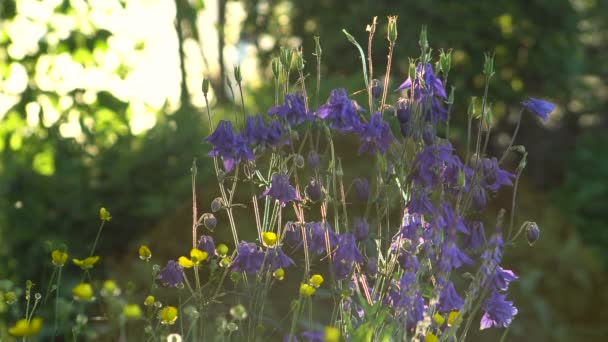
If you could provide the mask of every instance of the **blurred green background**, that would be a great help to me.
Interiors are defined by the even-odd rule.
[[[136,268],[134,255],[140,242],[150,244],[158,264],[182,254],[190,244],[190,165],[198,157],[201,210],[207,211],[217,191],[202,140],[208,133],[200,85],[203,77],[211,77],[214,122],[235,111],[233,97],[222,74],[232,79],[232,66],[242,65],[247,112],[262,113],[274,102],[268,62],[280,46],[303,47],[310,87],[315,76],[313,35],[320,35],[323,52],[321,102],[333,87],[342,86],[352,93],[363,88],[359,56],[340,30],[347,29],[363,46],[367,39],[366,26],[376,14],[380,20],[374,47],[375,75],[384,74],[386,62],[385,15],[399,15],[399,37],[393,65],[391,90],[405,78],[409,57],[416,57],[419,28],[426,23],[432,48],[454,49],[449,84],[457,87],[452,136],[458,144],[464,142],[464,120],[469,97],[483,95],[481,69],[484,52],[495,52],[497,74],[490,89],[494,118],[491,152],[500,153],[513,129],[519,102],[530,95],[556,102],[557,110],[546,124],[526,115],[517,140],[531,153],[520,194],[518,221],[536,219],[543,232],[533,249],[522,243],[508,252],[507,266],[521,275],[512,294],[520,311],[507,339],[515,341],[601,341],[608,333],[604,319],[608,316],[608,146],[606,111],[608,104],[608,1],[592,0],[400,1],[174,0],[2,0],[0,10],[0,279],[19,283],[32,278],[43,284],[50,274],[49,246],[65,243],[73,256],[84,256],[96,234],[98,207],[107,206],[114,218],[106,228],[97,251],[104,257],[104,275],[127,281]],[[481,332],[472,339],[487,340],[498,338],[500,331]],[[230,239],[221,219],[216,238],[229,244]]]

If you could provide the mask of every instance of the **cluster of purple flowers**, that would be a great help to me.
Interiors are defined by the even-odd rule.
[[[394,320],[404,325],[409,334],[414,334],[424,315],[437,313],[446,316],[455,311],[463,310],[465,299],[462,280],[452,275],[470,267],[479,267],[482,279],[477,287],[468,288],[467,296],[475,295],[483,299],[480,327],[508,327],[518,310],[505,299],[510,282],[517,280],[515,273],[500,266],[504,244],[502,231],[498,228],[487,241],[483,223],[477,218],[478,212],[485,209],[489,197],[498,193],[501,188],[512,186],[515,175],[501,168],[497,159],[480,156],[464,163],[449,142],[436,136],[437,125],[447,120],[447,96],[442,79],[435,74],[430,63],[418,63],[413,74],[396,90],[405,92],[406,97],[398,101],[395,114],[402,135],[416,150],[403,181],[405,202],[399,232],[383,241],[375,240],[374,222],[364,215],[353,217],[346,232],[336,233],[324,216],[322,221],[287,222],[281,232],[276,245],[261,247],[258,243],[241,241],[236,248],[236,254],[228,267],[233,272],[256,274],[288,268],[296,263],[283,251],[296,252],[305,246],[312,257],[328,260],[334,279],[349,281],[351,289],[364,287],[371,292],[371,286],[364,282],[380,276],[378,258],[367,246],[378,243],[388,245],[388,255],[394,255],[396,276],[390,275],[381,284],[387,287],[368,300],[384,304],[392,310]],[[291,143],[287,132],[306,122],[319,123],[341,134],[356,134],[360,141],[358,154],[386,155],[396,139],[382,113],[370,109],[369,114],[349,98],[344,88],[332,90],[327,102],[314,111],[309,110],[302,94],[286,94],[283,103],[270,109],[267,114],[271,119],[268,125],[260,115],[246,117],[241,133],[235,134],[231,122],[221,121],[214,132],[205,140],[213,146],[209,156],[222,158],[226,172],[230,172],[242,161],[254,161],[258,146],[280,150],[282,146]],[[321,156],[314,150],[308,154],[307,163],[314,175],[305,179],[304,196],[299,193],[299,184],[292,185],[292,170],[273,173],[266,189],[259,196],[283,207],[293,202],[295,207],[301,204],[317,203],[331,196],[324,187],[321,166]],[[376,204],[378,194],[370,194],[370,185],[367,177],[353,179],[349,201]],[[176,261],[170,261],[157,277],[164,286],[176,287],[183,282],[183,270]],[[521,104],[544,121],[554,109],[554,104],[531,98]],[[198,247],[213,257],[216,244],[210,236],[201,236]],[[447,323],[432,321],[430,331],[438,333],[447,330]],[[362,320],[365,314],[350,298],[349,308]],[[386,162],[387,174],[394,174],[394,164],[402,161],[393,159]]]

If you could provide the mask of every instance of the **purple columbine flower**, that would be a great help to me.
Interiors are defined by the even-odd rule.
[[[308,199],[309,199],[313,202],[318,202],[321,198],[321,191],[322,191],[320,182],[316,179],[313,177],[311,177],[308,183],[305,188],[305,193]]]
[[[508,290],[509,283],[513,281],[518,279],[517,275],[513,271],[509,270],[504,270],[502,267],[498,266],[495,271],[493,284],[497,290],[504,291]]]
[[[492,291],[492,294],[486,300],[483,305],[483,308],[485,312],[480,321],[480,329],[482,330],[494,326],[499,327],[508,327],[511,323],[514,317],[518,312],[517,308],[514,306],[512,301],[506,301],[506,295],[500,294],[496,291]]]
[[[427,190],[423,188],[421,188],[416,191],[412,192],[409,203],[407,205],[408,210],[412,213],[420,214],[425,215],[432,215],[435,210],[433,206],[428,197]]]
[[[369,183],[367,179],[368,178],[360,177],[362,178],[357,178],[353,181],[353,185],[355,189],[356,198],[360,201],[363,202],[367,202],[369,195]]]
[[[212,149],[208,155],[214,157],[222,157],[223,162],[226,172],[231,172],[239,161],[243,160],[254,160],[254,156],[247,146],[247,143],[245,139],[239,135],[235,135],[232,128],[232,124],[228,121],[221,120],[216,129],[205,141],[213,145]]]
[[[369,257],[371,258],[368,258],[366,264],[368,273],[373,276],[374,276],[377,274],[378,270],[378,262],[377,258],[373,257]]]
[[[311,117],[311,113],[306,111],[305,101],[303,96],[300,94],[287,94],[285,97],[284,103],[281,105],[273,107],[268,111],[267,115],[273,115],[279,118],[286,120],[289,125],[292,126],[299,124],[303,122]]]
[[[244,127],[240,135],[246,140],[247,144],[255,146],[264,144],[266,139],[267,131],[261,116],[258,115],[254,116],[249,116],[246,118]]]
[[[363,257],[357,247],[355,236],[351,233],[343,233],[338,238],[338,247],[334,253],[333,262],[334,271],[337,278],[339,280],[346,278],[350,273],[352,271],[353,263],[359,263],[363,262]]]
[[[482,186],[489,191],[496,192],[500,189],[501,186],[513,186],[511,179],[516,177],[515,175],[509,172],[502,169],[498,166],[498,162],[496,158],[484,158],[481,160],[482,166],[483,177],[482,182]]]
[[[363,218],[359,217],[355,217],[354,219],[353,228],[354,234],[356,238],[358,241],[362,241],[367,239],[369,235],[369,225],[367,221]]]
[[[442,250],[441,259],[439,267],[442,272],[449,272],[454,269],[456,269],[466,264],[473,264],[473,260],[467,255],[459,249],[454,241],[451,239],[445,242]]]
[[[263,265],[264,257],[264,252],[254,243],[248,243],[244,241],[239,244],[237,248],[237,255],[234,259],[230,265],[230,270],[234,272],[244,272],[248,274],[253,274],[259,271]]]
[[[544,121],[547,121],[549,116],[555,109],[555,105],[549,102],[530,97],[525,101],[521,102],[521,105],[528,109],[534,113],[540,118]]]
[[[289,221],[284,225],[284,236],[283,241],[292,247],[295,247],[302,242],[302,237],[301,230],[299,224]]]
[[[177,287],[183,285],[183,270],[179,264],[179,263],[173,260],[168,260],[166,267],[162,269],[159,273],[156,278],[164,285],[162,286],[171,287]]]
[[[202,235],[199,240],[199,242],[197,248],[202,251],[204,251],[208,253],[208,257],[210,258],[215,256],[215,245],[214,241],[212,237],[207,235]]]
[[[266,263],[272,272],[280,268],[285,269],[292,265],[295,265],[294,261],[290,257],[286,255],[280,247],[274,248],[269,248],[266,253]]]
[[[482,222],[478,221],[475,221],[468,224],[471,228],[471,232],[465,239],[464,245],[466,249],[476,252],[480,250],[484,246],[486,242],[485,232],[484,227]]]
[[[330,249],[337,245],[338,241],[338,238],[336,234],[328,223],[323,224],[322,222],[308,222],[306,224],[307,238],[308,248],[311,253],[315,253],[319,255],[327,254],[326,231],[323,226],[324,224],[326,228],[327,230],[327,236],[329,240],[329,245]]]
[[[322,119],[330,121],[330,127],[341,133],[345,133],[359,130],[361,126],[357,108],[352,100],[348,98],[345,88],[340,88],[332,90],[328,102],[320,107],[317,112],[317,116]]]
[[[382,115],[377,112],[373,113],[369,122],[362,125],[358,133],[360,138],[361,144],[357,154],[367,153],[373,155],[377,153],[385,154],[389,146],[393,142],[394,137],[388,124],[382,120]]]
[[[409,76],[396,91],[412,89],[413,85],[413,99],[420,107],[425,115],[425,119],[435,124],[439,121],[445,121],[447,117],[447,111],[440,101],[440,99],[447,100],[447,94],[440,78],[436,76],[430,63],[423,64],[419,63],[416,68],[416,75],[413,82]]]
[[[459,157],[452,153],[453,148],[449,143],[445,145],[440,145],[426,146],[424,150],[418,154],[414,162],[414,171],[407,177],[417,185],[424,187],[432,187],[441,181],[447,185],[457,185],[458,179],[458,172],[463,167]]]
[[[440,295],[439,304],[438,308],[440,312],[445,312],[456,311],[460,310],[464,302],[462,298],[458,294],[455,289],[453,284],[450,280],[443,288]]]
[[[306,339],[307,342],[323,342],[325,338],[324,339],[325,335],[324,332],[308,331],[306,331],[301,334],[302,337]]]
[[[283,207],[287,203],[299,199],[296,192],[295,188],[290,185],[288,175],[284,174],[274,174],[272,177],[271,184],[270,188],[263,192],[262,196],[269,196],[273,199],[280,202]]]

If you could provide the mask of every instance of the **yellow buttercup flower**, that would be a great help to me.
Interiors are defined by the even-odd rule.
[[[155,297],[151,295],[149,295],[145,298],[144,303],[144,305],[147,306],[151,306],[153,305],[155,301]]]
[[[160,314],[161,324],[166,325],[170,325],[174,324],[177,319],[178,315],[178,309],[172,306],[168,306],[164,308],[163,309]]]
[[[444,324],[445,320],[445,319],[442,315],[437,312],[433,315],[433,319],[436,324],[440,327]]]
[[[138,252],[139,254],[139,258],[144,261],[149,261],[152,255],[151,251],[147,245],[141,245],[139,248]]]
[[[449,325],[453,325],[456,321],[458,319],[459,311],[451,311],[448,316],[448,323]]]
[[[273,276],[278,280],[283,280],[285,275],[285,273],[284,269],[280,268],[279,268],[273,272]]]
[[[439,338],[435,335],[432,333],[427,333],[424,340],[426,342],[438,342],[439,340]]]
[[[340,340],[340,333],[339,329],[336,328],[331,326],[327,326],[325,329],[325,333],[324,340],[326,342],[339,342]]]
[[[93,289],[91,285],[87,283],[80,283],[73,288],[72,291],[75,300],[80,301],[90,301],[94,299],[94,294]]]
[[[57,250],[53,250],[51,254],[52,262],[55,266],[62,266],[67,262],[68,258],[68,254],[60,250],[56,249]]]
[[[8,329],[10,335],[17,337],[27,337],[32,336],[36,334],[41,330],[42,326],[42,319],[37,317],[30,319],[32,320],[28,322],[25,318],[20,320],[13,326]]]
[[[104,296],[116,296],[120,295],[121,291],[121,290],[118,286],[115,281],[111,280],[105,280],[102,286],[101,294]]]
[[[100,260],[100,256],[93,256],[82,259],[84,260],[79,259],[75,259],[75,258],[72,260],[74,264],[84,270],[86,269],[90,269]]]
[[[304,297],[309,297],[313,295],[316,291],[315,287],[312,286],[308,284],[302,283],[301,282],[300,291],[300,295]]]
[[[263,233],[262,234],[262,238],[264,245],[268,247],[272,247],[277,243],[278,239],[278,237],[276,233],[272,232],[265,232]]]
[[[184,268],[191,268],[198,265],[202,262],[207,259],[208,255],[208,253],[204,251],[202,251],[196,248],[193,248],[190,253],[190,259],[184,256],[181,256],[178,260],[179,265]]]
[[[6,303],[10,305],[16,302],[17,300],[17,296],[15,292],[13,291],[9,291],[11,292],[6,292],[4,295],[4,299]]]
[[[320,275],[318,274],[316,274],[312,276],[309,281],[310,285],[314,286],[316,288],[320,287],[320,285],[324,282],[324,278]]]
[[[140,306],[137,304],[129,304],[124,306],[123,311],[123,315],[128,319],[136,319],[141,317],[142,316],[142,312]]]
[[[99,214],[101,221],[106,221],[106,222],[110,221],[112,217],[111,216],[110,212],[104,207],[103,207],[101,208],[100,209]]]

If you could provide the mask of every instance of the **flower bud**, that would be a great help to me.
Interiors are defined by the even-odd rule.
[[[138,250],[139,258],[144,261],[149,261],[152,255],[151,251],[147,245],[141,245]]]
[[[303,156],[299,154],[296,154],[294,157],[294,162],[297,168],[303,168],[305,165],[305,161]]]
[[[106,208],[102,207],[103,208],[100,208],[99,214],[101,221],[110,221],[112,217],[111,217],[110,213]]]
[[[419,38],[419,47],[424,51],[426,51],[429,47],[429,45],[427,35],[427,29],[426,25],[423,25],[421,29],[421,30]]]
[[[210,84],[210,80],[206,78],[204,78],[202,84],[202,91],[205,97],[207,96],[209,90]]]
[[[236,84],[240,84],[242,80],[242,76],[240,66],[234,66],[234,73],[235,81],[238,83]]]
[[[473,96],[472,96],[469,104],[467,114],[472,117],[475,118],[477,118],[476,105],[477,97]]]
[[[285,275],[285,273],[284,269],[280,268],[279,268],[273,272],[273,277],[278,280],[280,281],[284,279]]]
[[[228,246],[224,244],[219,244],[215,250],[215,252],[218,256],[223,257],[225,257],[227,254],[229,250]]]
[[[315,274],[310,278],[309,283],[310,285],[316,288],[320,287],[320,285],[324,282],[324,278],[320,275],[319,274]]]
[[[168,306],[164,308],[163,309],[160,314],[161,324],[166,325],[173,325],[177,319],[178,315],[178,309],[172,306]]]
[[[372,97],[375,99],[381,98],[383,90],[383,86],[379,79],[372,79],[371,86]]]
[[[316,202],[320,200],[321,198],[321,186],[320,184],[315,178],[311,177],[309,182],[308,183],[305,188],[305,193],[307,198],[311,200],[312,202]]]
[[[494,55],[489,55],[491,54],[488,53],[484,54],[484,59],[483,74],[488,78],[493,76],[494,74]]]
[[[81,283],[77,285],[72,289],[72,293],[73,295],[75,300],[80,301],[90,301],[94,299],[94,294],[93,289],[91,285],[87,283]]]
[[[358,241],[362,241],[367,239],[369,234],[369,226],[368,222],[364,219],[357,216],[354,220],[354,225],[353,223],[354,229],[354,234],[356,238]]]
[[[240,304],[238,304],[230,309],[230,315],[236,320],[243,320],[247,318],[247,312],[244,306]]]
[[[268,247],[272,247],[277,243],[278,239],[278,237],[276,233],[272,232],[265,232],[263,233],[262,234],[262,238],[264,245]]]
[[[529,222],[526,228],[526,234],[527,240],[530,246],[534,245],[539,238],[540,232],[540,230],[538,226],[535,222]]]
[[[154,305],[155,301],[155,297],[151,295],[149,295],[145,298],[144,303],[145,306],[150,306]]]
[[[298,50],[296,54],[296,67],[298,71],[304,71],[305,61],[303,57],[303,54],[301,50]]]
[[[137,304],[129,304],[124,306],[123,311],[123,315],[128,319],[136,319],[142,316],[141,307]]]
[[[398,35],[397,28],[397,16],[388,16],[388,28],[387,37],[388,41],[392,44],[394,44],[396,40]]]
[[[203,214],[203,223],[206,228],[212,231],[214,230],[217,224],[217,220],[215,216],[211,213],[207,213]]]
[[[223,208],[224,206],[223,199],[220,197],[218,197],[214,199],[211,204],[211,208],[212,212],[216,212]]]
[[[443,50],[440,51],[439,64],[439,68],[441,72],[446,76],[449,72],[451,68],[452,59],[451,55],[453,50],[449,50],[446,52]]]
[[[280,77],[281,65],[279,58],[276,57],[272,59],[271,64],[273,75],[276,81]]]
[[[289,48],[281,47],[280,50],[280,61],[282,66],[288,71],[291,69],[291,65],[293,56],[293,50]]]
[[[309,297],[313,295],[316,291],[316,289],[312,286],[308,284],[302,283],[301,282],[300,289],[300,295],[303,297]]]

